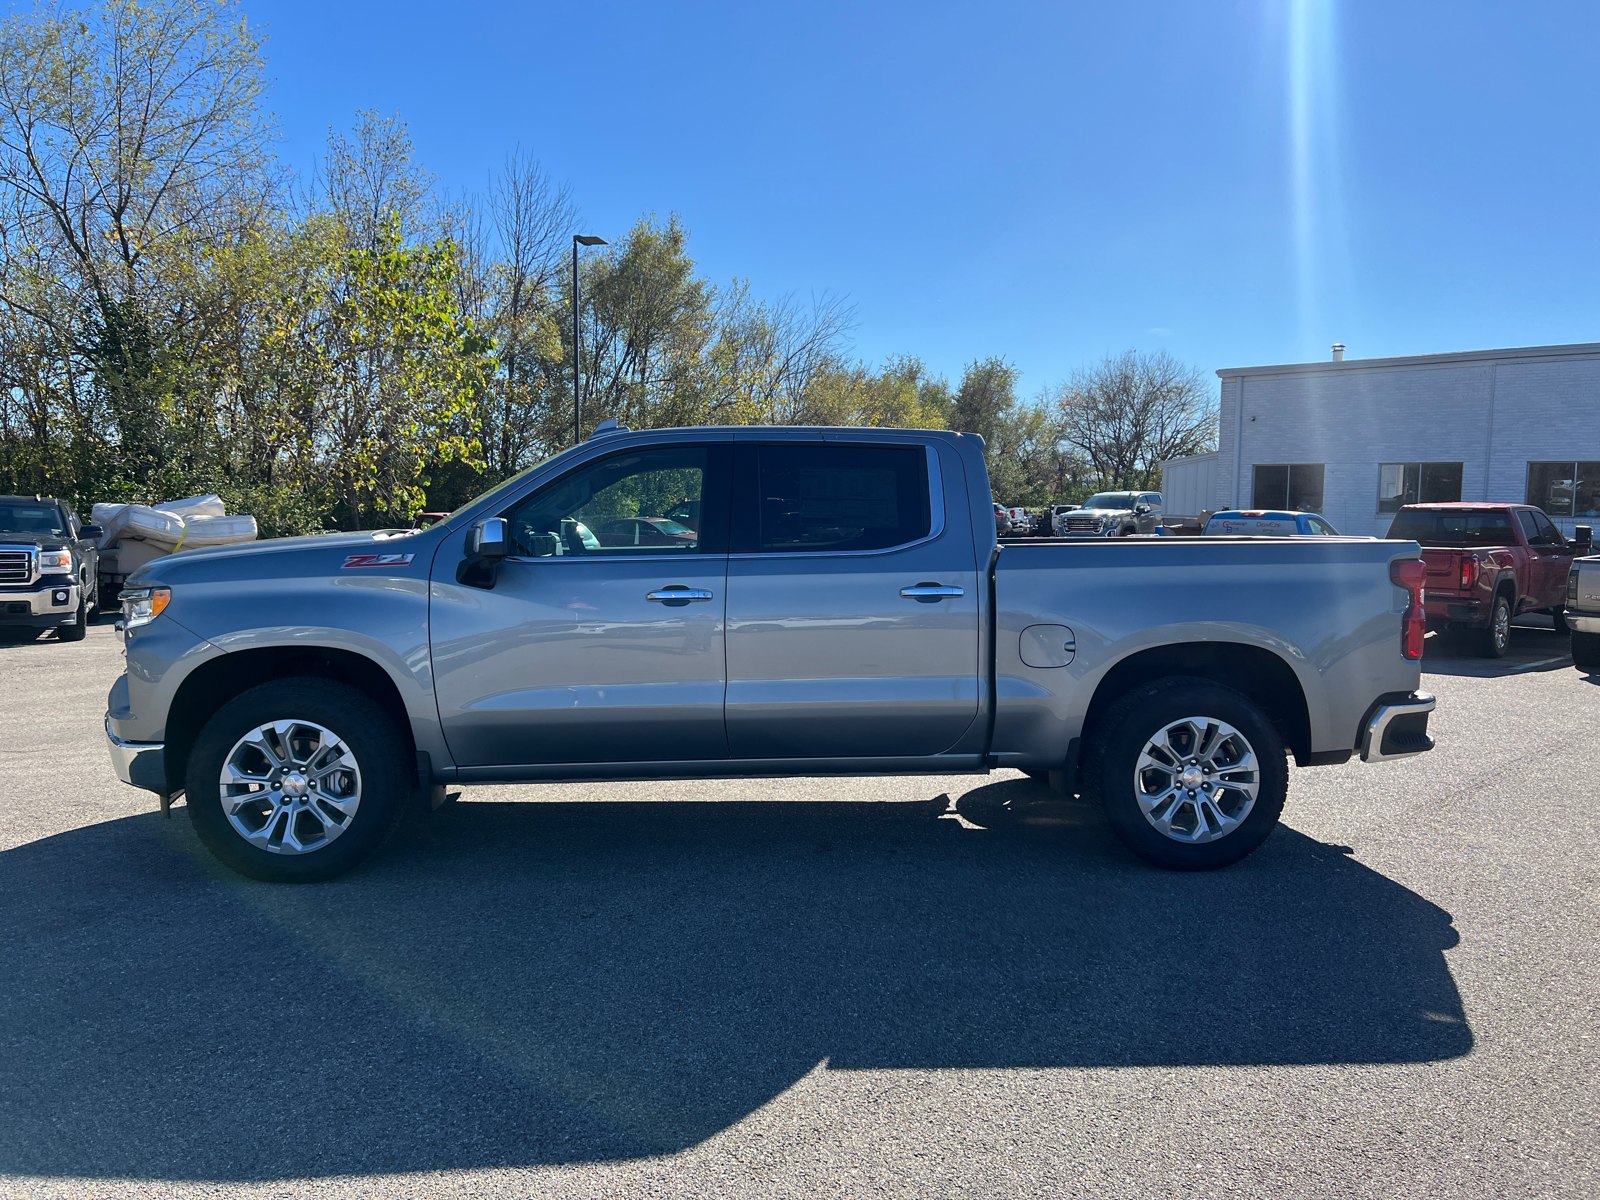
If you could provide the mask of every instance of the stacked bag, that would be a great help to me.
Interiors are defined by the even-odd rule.
[[[157,557],[183,550],[255,541],[258,531],[253,515],[227,515],[221,498],[213,493],[184,499],[154,507],[135,504],[94,504],[90,519],[104,531],[99,543],[103,573],[127,574]]]

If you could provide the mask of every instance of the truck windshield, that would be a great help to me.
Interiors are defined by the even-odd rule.
[[[1412,510],[1399,512],[1388,533],[1388,539],[1412,540],[1426,546],[1507,546],[1516,544],[1509,512],[1503,511],[1489,512]]]
[[[1133,509],[1135,502],[1135,493],[1120,492],[1096,494],[1090,497],[1082,507],[1089,509]]]
[[[0,502],[0,532],[65,536],[66,532],[60,508],[55,504]]]

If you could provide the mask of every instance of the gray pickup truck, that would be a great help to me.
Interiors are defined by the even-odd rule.
[[[199,837],[231,869],[273,882],[329,879],[372,853],[407,805],[438,806],[451,783],[983,772],[1016,767],[1064,793],[1097,797],[1118,835],[1136,855],[1171,869],[1212,869],[1242,859],[1274,829],[1287,794],[1287,752],[1302,766],[1391,759],[1427,751],[1432,696],[1419,692],[1423,572],[1417,544],[1364,539],[1040,540],[999,544],[979,437],[895,429],[718,428],[604,432],[497,487],[430,527],[279,540],[173,554],[139,568],[123,592],[127,669],[111,689],[105,729],[119,778],[168,800],[181,791]]]
[[[1565,598],[1565,620],[1571,630],[1571,649],[1575,667],[1586,674],[1600,674],[1600,554],[1575,559],[1570,567]],[[1584,527],[1579,527],[1580,543],[1592,540],[1592,534]]]

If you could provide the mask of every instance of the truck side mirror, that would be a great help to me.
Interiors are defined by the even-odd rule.
[[[1145,504],[1139,504],[1135,506],[1134,511],[1136,515],[1147,515],[1151,510],[1150,506]]]
[[[102,526],[90,524],[82,526],[79,531],[79,538],[89,540],[99,540],[104,534]]]
[[[1592,553],[1593,541],[1593,531],[1592,526],[1584,525],[1577,525],[1574,531],[1573,544],[1579,553],[1586,555]]]
[[[457,569],[457,582],[465,585],[488,589],[494,588],[496,568],[509,554],[511,549],[509,523],[505,518],[493,517],[481,520],[472,526],[467,533],[465,545],[466,556]]]

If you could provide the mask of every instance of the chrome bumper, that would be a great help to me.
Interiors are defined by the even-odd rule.
[[[164,743],[126,743],[111,731],[109,713],[105,720],[105,730],[113,767],[119,779],[124,783],[160,794],[167,791],[164,761]]]
[[[1593,634],[1600,634],[1600,615],[1578,615],[1568,611],[1566,615],[1567,620],[1572,629],[1578,632]]]
[[[1360,754],[1363,762],[1380,762],[1409,757],[1432,749],[1435,742],[1426,734],[1428,715],[1436,708],[1436,698],[1430,693],[1416,692],[1402,700],[1378,705],[1366,724],[1362,736]]]
[[[43,587],[30,591],[0,591],[0,624],[9,621],[30,621],[36,618],[59,617],[66,621],[75,619],[80,590],[76,584]]]

